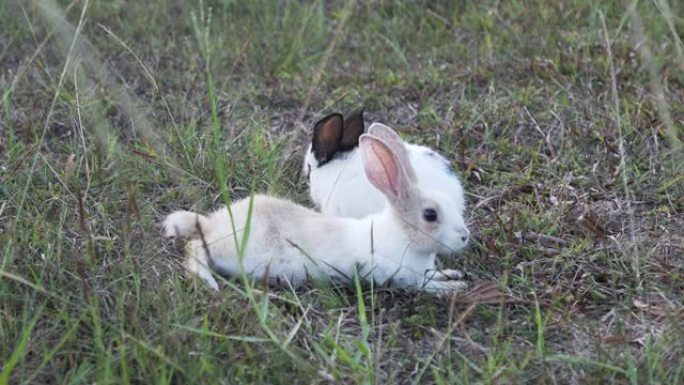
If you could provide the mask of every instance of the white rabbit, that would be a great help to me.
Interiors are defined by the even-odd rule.
[[[323,213],[345,217],[361,218],[380,211],[385,206],[385,200],[381,193],[371,185],[363,170],[360,152],[355,148],[359,137],[364,132],[363,110],[358,110],[345,119],[339,114],[331,114],[317,122],[314,126],[312,142],[307,151],[304,162],[304,174],[308,177],[311,200]],[[445,197],[445,206],[455,214],[459,222],[464,223],[465,200],[462,185],[446,159],[428,147],[404,143],[412,166],[416,173],[418,185],[424,188],[440,191]],[[402,141],[397,133],[389,127],[379,123],[373,123],[369,128],[368,133],[380,137],[386,141]]]
[[[467,241],[468,233],[461,220],[450,205],[450,200],[437,190],[424,189],[418,183],[402,142],[388,142],[366,133],[360,137],[360,151],[365,172],[370,182],[386,197],[388,204],[380,212],[361,219],[335,217],[319,213],[289,201],[262,195],[253,196],[247,245],[240,245],[244,254],[239,255],[236,239],[241,242],[250,212],[250,199],[246,198],[231,204],[232,221],[225,207],[207,216],[180,210],[171,214],[164,220],[166,235],[192,238],[187,244],[186,268],[199,276],[213,288],[218,290],[218,285],[212,274],[212,269],[222,274],[235,277],[245,273],[251,278],[264,279],[273,284],[287,281],[295,288],[308,279],[350,279],[357,271],[362,279],[373,280],[378,284],[424,291],[437,294],[448,294],[463,290],[466,286],[456,271],[435,271],[435,253],[462,249]]]

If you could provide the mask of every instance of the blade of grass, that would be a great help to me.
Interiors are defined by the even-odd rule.
[[[539,357],[544,357],[545,351],[545,332],[544,323],[542,314],[537,297],[535,292],[533,292],[535,305],[534,315],[537,332],[536,352]]]
[[[62,336],[57,344],[55,344],[53,348],[45,354],[43,356],[41,361],[39,365],[34,369],[32,374],[21,383],[26,384],[30,384],[34,383],[33,380],[41,371],[53,358],[62,348],[67,341],[72,338],[80,325],[85,314],[84,312],[80,318],[76,320],[66,332]]]
[[[561,362],[573,364],[578,365],[591,366],[596,367],[625,375],[628,373],[625,370],[619,367],[609,364],[602,362],[592,360],[584,357],[567,355],[565,354],[556,354],[544,358],[544,361],[549,362]]]
[[[233,340],[237,341],[253,343],[257,343],[270,342],[271,340],[267,338],[247,336],[242,336],[228,335],[210,331],[196,328],[190,327],[186,325],[177,324],[173,324],[174,327],[185,330],[202,335],[206,335],[226,340]]]
[[[0,372],[0,385],[8,385],[11,374],[15,367],[24,355],[32,332],[39,319],[42,314],[42,307],[35,312],[35,315],[31,321],[23,328],[20,339],[12,354],[6,363],[4,363],[2,372]]]
[[[354,273],[354,281],[357,300],[357,308],[360,326],[361,326],[361,339],[357,341],[357,345],[364,359],[364,367],[367,374],[366,383],[371,384],[375,382],[373,367],[373,358],[372,349],[368,342],[370,335],[370,324],[369,326],[366,312],[366,308],[361,283],[358,270]]]

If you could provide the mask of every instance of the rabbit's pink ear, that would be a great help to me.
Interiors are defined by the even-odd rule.
[[[320,166],[328,162],[339,149],[343,131],[343,117],[338,113],[333,113],[320,120],[314,125],[314,129],[312,141],[312,151]]]
[[[363,163],[366,174],[370,182],[377,188],[393,203],[397,203],[405,194],[410,189],[409,182],[404,172],[395,155],[388,145],[380,139],[369,134],[365,134],[360,137],[360,145]]]
[[[364,132],[365,128],[363,116],[364,109],[363,107],[351,113],[351,114],[344,119],[343,131],[339,151],[346,151],[351,150],[359,145],[359,138]]]
[[[410,162],[409,155],[406,146],[399,136],[394,130],[387,126],[376,122],[369,127],[368,133],[384,141],[390,148],[397,158],[408,178],[415,183],[417,182],[416,174]]]

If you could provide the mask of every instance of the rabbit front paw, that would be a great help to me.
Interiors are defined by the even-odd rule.
[[[423,291],[441,296],[451,296],[451,295],[464,292],[467,288],[467,283],[463,281],[455,280],[451,279],[447,280],[438,280],[432,279],[425,282],[423,286]]]
[[[431,270],[426,273],[426,279],[434,280],[438,281],[459,280],[463,278],[464,274],[460,270],[452,269],[445,269],[443,270]]]

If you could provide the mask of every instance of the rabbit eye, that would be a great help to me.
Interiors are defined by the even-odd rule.
[[[431,208],[430,208],[423,210],[423,218],[428,222],[434,222],[437,220],[438,216],[437,211]]]

